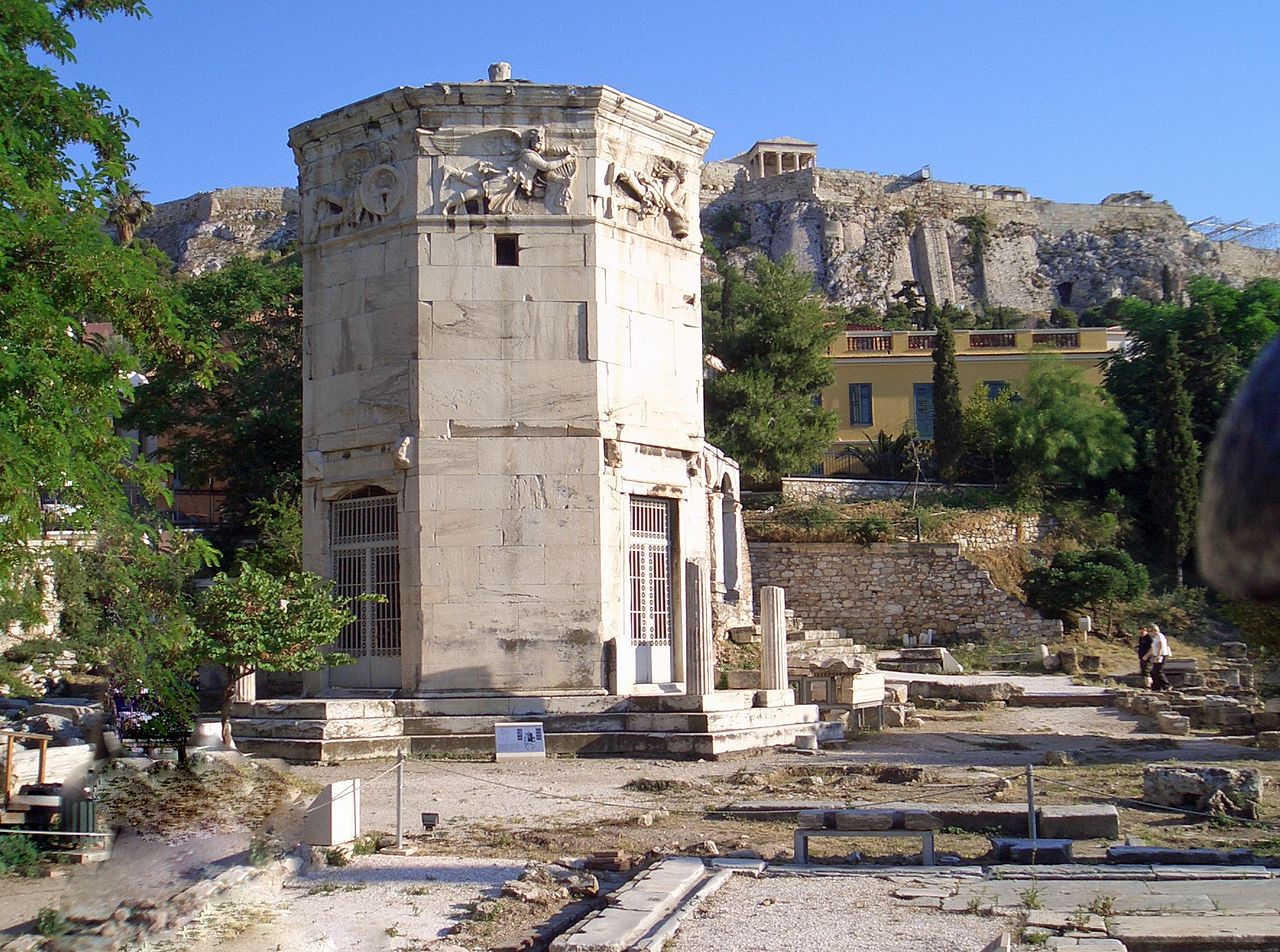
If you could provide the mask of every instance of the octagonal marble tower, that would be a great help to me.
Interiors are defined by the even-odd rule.
[[[335,579],[341,592],[381,592],[387,601],[365,605],[337,644],[358,662],[329,668],[313,686],[421,696],[640,693],[682,680],[687,608],[708,602],[685,590],[688,562],[705,562],[720,590],[739,583],[737,544],[715,553],[716,525],[736,515],[737,469],[703,441],[698,177],[710,130],[609,88],[498,80],[395,89],[298,125],[289,135],[299,168],[304,272],[304,525],[307,568]]]

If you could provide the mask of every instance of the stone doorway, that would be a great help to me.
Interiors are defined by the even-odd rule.
[[[342,630],[334,648],[356,659],[354,664],[329,667],[329,686],[340,688],[400,688],[401,682],[400,576],[397,497],[380,489],[361,490],[331,504],[330,525],[329,577],[334,580],[336,594],[348,598],[366,594],[382,595],[386,601],[356,603],[352,608],[357,617]]]
[[[636,682],[642,684],[666,683],[673,680],[673,625],[672,582],[674,507],[669,500],[632,496],[630,503],[628,614],[631,642],[635,655]]]

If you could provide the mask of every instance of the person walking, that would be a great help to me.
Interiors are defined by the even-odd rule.
[[[1167,690],[1170,686],[1163,673],[1164,665],[1171,656],[1169,645],[1166,637],[1158,625],[1151,624],[1152,642],[1147,654],[1151,667],[1151,689],[1159,691]]]
[[[1148,656],[1153,640],[1150,628],[1144,625],[1139,629],[1139,639],[1137,645],[1137,653],[1139,662],[1142,687],[1150,687],[1150,661]]]

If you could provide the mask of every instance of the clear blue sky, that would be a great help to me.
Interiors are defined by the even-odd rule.
[[[1057,201],[1097,202],[1109,192],[1144,188],[1188,215],[1280,221],[1280,115],[1280,3],[1272,0],[967,0],[806,2],[799,0],[593,2],[581,0],[453,2],[442,0],[150,0],[152,18],[140,22],[120,17],[79,26],[78,62],[63,75],[102,86],[141,122],[133,137],[138,183],[158,202],[225,185],[292,185],[296,174],[285,136],[290,125],[391,87],[482,78],[490,61],[509,60],[516,76],[537,82],[611,85],[716,129],[709,158],[733,156],[757,139],[787,134],[818,142],[822,166],[904,173],[928,162],[941,180],[1018,185]]]

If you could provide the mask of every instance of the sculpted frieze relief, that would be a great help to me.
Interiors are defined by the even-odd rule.
[[[353,149],[338,160],[341,175],[337,181],[311,190],[304,209],[304,240],[314,242],[351,232],[363,226],[380,223],[394,214],[405,197],[406,185],[404,174],[393,164],[390,143],[378,143]]]
[[[421,133],[418,147],[423,154],[440,157],[439,200],[433,210],[442,215],[473,214],[505,215],[537,212],[539,203],[550,214],[567,214],[573,197],[572,186],[578,163],[572,147],[548,145],[542,128],[532,128],[521,133],[510,129],[475,131],[441,130]]]
[[[686,210],[688,196],[683,186],[688,169],[682,164],[661,156],[655,156],[650,160],[647,171],[643,172],[611,164],[606,176],[606,184],[613,187],[618,205],[633,211],[640,220],[662,216],[667,221],[672,237],[678,240],[688,237],[690,231],[688,214]]]

